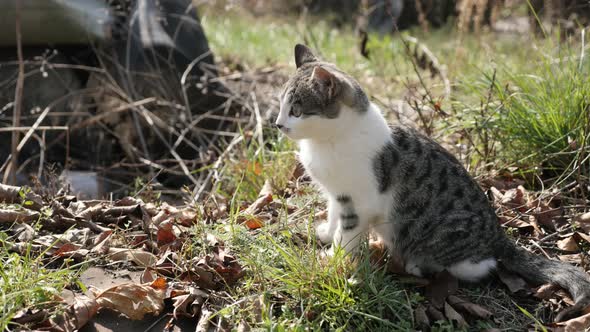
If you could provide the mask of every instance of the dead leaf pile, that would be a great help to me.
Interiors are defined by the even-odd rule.
[[[9,230],[12,236],[6,243],[10,251],[23,254],[32,249],[48,262],[55,263],[66,259],[82,262],[107,264],[118,269],[137,270],[142,271],[139,282],[128,282],[104,289],[93,289],[93,294],[78,294],[72,299],[56,299],[54,307],[60,314],[54,314],[50,308],[24,308],[13,320],[14,324],[25,324],[31,328],[39,328],[67,331],[78,330],[102,310],[112,310],[134,320],[140,320],[146,315],[158,315],[164,312],[168,303],[175,317],[197,317],[208,310],[202,306],[208,301],[212,290],[219,290],[236,283],[244,274],[243,268],[237,260],[224,246],[223,242],[211,235],[206,238],[207,254],[187,259],[182,253],[185,247],[192,244],[191,227],[200,223],[212,222],[227,216],[227,209],[220,198],[217,206],[187,207],[174,207],[164,203],[156,205],[129,196],[113,202],[97,200],[83,201],[69,195],[63,195],[48,199],[40,197],[28,189],[0,185],[0,203],[5,203],[0,210],[0,226]],[[263,213],[264,206],[272,202],[272,194],[268,192],[263,202],[255,202],[247,212],[248,216]]]
[[[518,230],[517,234],[513,234],[521,239],[520,244],[541,255],[547,255],[568,263],[580,266],[588,272],[587,260],[588,254],[587,250],[590,246],[590,212],[585,212],[584,206],[567,206],[558,191],[546,192],[540,194],[527,191],[522,185],[521,181],[511,181],[499,179],[492,181],[488,180],[484,181],[484,185],[489,185],[488,194],[503,227]],[[556,313],[572,305],[573,301],[566,292],[552,285],[543,285],[535,291],[521,278],[500,269],[498,273],[500,279],[512,293],[518,293],[533,294],[544,301]],[[569,325],[578,328],[584,324],[584,328],[590,328],[590,319],[583,316],[562,323],[551,325],[557,331],[568,330]]]
[[[425,297],[428,301],[425,307],[420,305],[414,310],[414,314],[417,326],[429,331],[429,327],[436,321],[447,320],[459,329],[464,329],[470,327],[469,322],[477,320],[489,320],[493,316],[492,312],[481,306],[470,302],[455,295],[458,289],[458,280],[446,271],[440,273],[426,285],[425,293]]]

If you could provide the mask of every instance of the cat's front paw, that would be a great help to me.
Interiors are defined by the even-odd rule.
[[[333,234],[331,234],[330,226],[328,222],[323,222],[316,227],[316,236],[319,240],[321,242],[324,244],[328,244],[332,243],[333,238]]]

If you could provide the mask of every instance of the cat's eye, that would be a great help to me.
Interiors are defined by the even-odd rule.
[[[300,107],[292,107],[290,111],[290,115],[294,117],[300,117],[302,112],[301,111]]]

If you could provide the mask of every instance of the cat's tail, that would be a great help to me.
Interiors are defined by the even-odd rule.
[[[575,305],[560,312],[556,317],[555,321],[560,321],[571,318],[578,315],[586,308],[590,305],[590,276],[580,268],[574,266],[560,261],[552,260],[530,253],[517,245],[507,238],[501,249],[501,254],[497,258],[502,266],[508,270],[520,276],[524,279],[534,284],[539,285],[548,283],[555,284],[567,290],[570,294],[575,303]]]

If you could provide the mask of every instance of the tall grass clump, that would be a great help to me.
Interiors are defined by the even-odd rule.
[[[545,178],[558,178],[563,179],[588,172],[588,141],[590,137],[590,62],[584,54],[570,46],[561,45],[558,56],[548,56],[545,50],[539,50],[537,54],[531,54],[528,60],[537,64],[524,69],[499,65],[496,72],[483,74],[478,81],[467,84],[471,91],[478,91],[481,100],[476,104],[468,106],[461,111],[462,118],[479,157],[504,161],[504,166],[516,166],[524,170],[540,170]]]
[[[338,250],[334,257],[322,258],[312,235],[302,244],[291,231],[284,229],[261,234],[256,237],[245,237],[233,234],[242,240],[234,239],[232,245],[240,247],[247,246],[250,250],[236,250],[240,260],[244,262],[250,272],[241,287],[234,291],[237,298],[248,299],[253,296],[260,302],[255,306],[261,311],[259,319],[248,317],[254,309],[244,306],[226,307],[221,313],[229,317],[249,320],[253,327],[276,331],[390,331],[411,330],[413,326],[412,308],[418,300],[418,295],[407,290],[389,274],[382,269],[378,269],[372,264],[367,250],[362,250],[360,256],[354,259]]]
[[[82,285],[78,281],[79,271],[67,265],[58,265],[50,267],[51,263],[44,262],[45,253],[35,253],[30,244],[26,247],[24,253],[9,252],[12,244],[11,239],[5,232],[0,232],[0,331],[28,329],[11,321],[23,308],[33,311],[49,309],[48,313],[63,305],[59,296],[65,287],[75,284]]]

